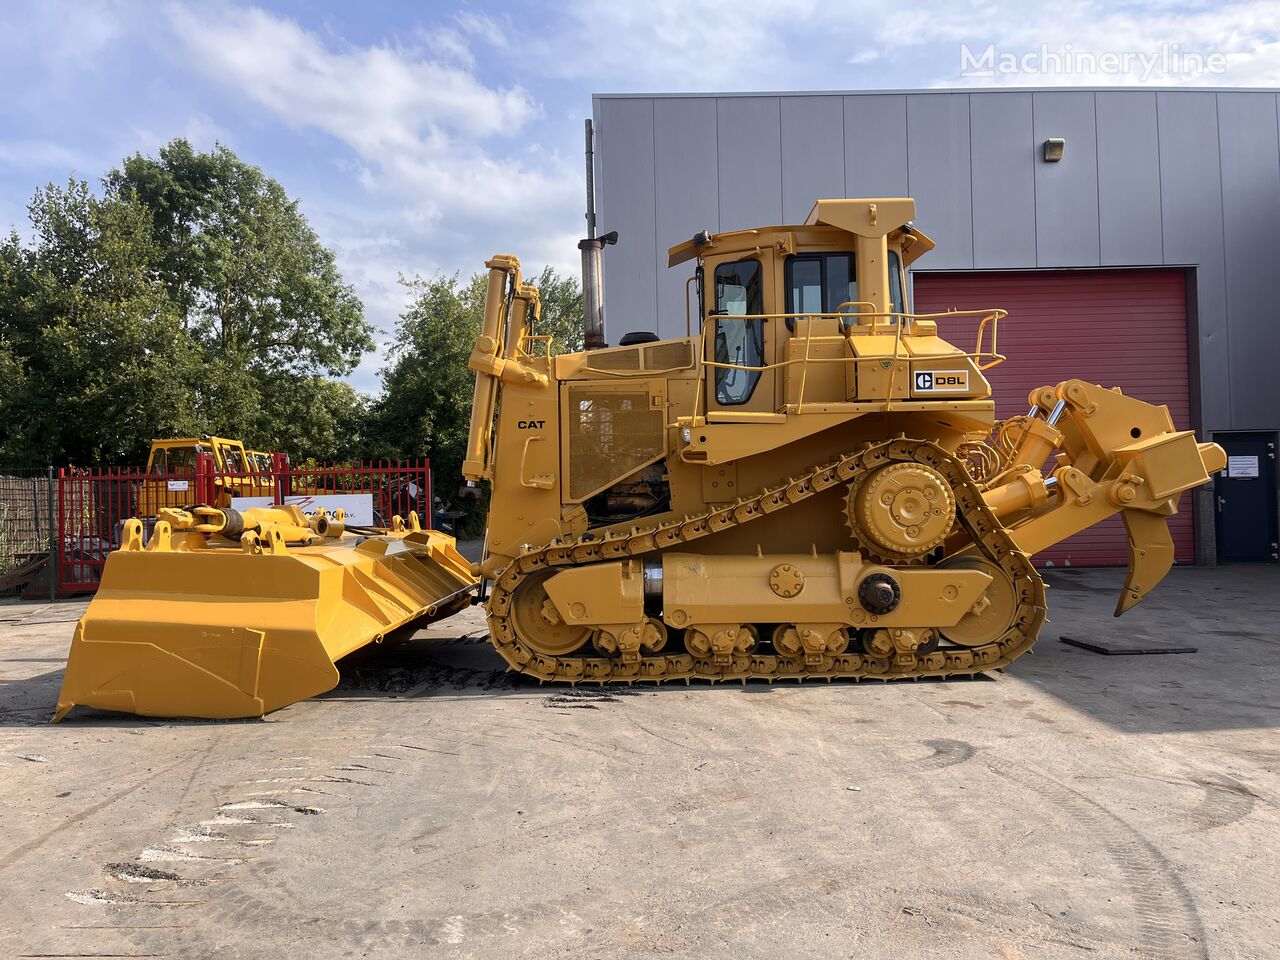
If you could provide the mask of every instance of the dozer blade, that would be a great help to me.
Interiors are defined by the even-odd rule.
[[[337,660],[405,625],[443,619],[468,605],[476,582],[452,538],[431,530],[363,538],[350,535],[312,545],[254,554],[233,545],[186,550],[122,549],[109,555],[100,587],[75,631],[54,722],[78,705],[151,716],[217,718],[254,717],[332,689],[338,682]]]
[[[1114,616],[1118,617],[1136,605],[1160,582],[1173,566],[1175,555],[1174,546],[1165,516],[1138,510],[1125,510],[1122,514],[1128,536],[1130,556],[1124,588],[1118,600]]]

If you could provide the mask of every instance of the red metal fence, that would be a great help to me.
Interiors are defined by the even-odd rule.
[[[294,503],[307,512],[334,502],[324,498],[340,495],[357,495],[360,499],[344,503],[353,523],[380,526],[390,525],[392,517],[416,510],[424,525],[432,525],[432,492],[429,460],[394,461],[382,460],[356,465],[325,464],[291,466],[283,455],[275,456],[271,471],[232,473],[216,470],[211,455],[201,453],[192,472],[153,472],[132,468],[64,468],[58,472],[56,490],[59,551],[55,557],[60,594],[96,591],[107,555],[120,544],[124,521],[134,517],[142,519],[148,536],[158,511],[167,507],[179,508],[202,504],[228,507]]]

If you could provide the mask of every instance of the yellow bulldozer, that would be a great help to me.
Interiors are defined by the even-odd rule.
[[[162,507],[188,502],[200,481],[196,465],[201,455],[209,455],[211,470],[207,482],[212,490],[205,494],[217,506],[229,506],[233,497],[268,496],[273,492],[270,454],[247,451],[240,440],[206,435],[201,437],[154,439],[151,444],[144,479],[139,484],[137,506],[139,517],[154,517]]]
[[[616,348],[604,347],[598,281],[602,237],[583,241],[586,351],[555,356],[540,329],[539,292],[523,281],[515,256],[491,258],[483,326],[469,363],[477,375],[464,474],[470,484],[489,483],[492,495],[484,556],[467,566],[447,537],[398,518],[390,531],[344,529],[339,519],[280,509],[239,513],[215,506],[169,512],[145,545],[138,527],[107,563],[102,587],[76,630],[56,717],[79,704],[150,714],[227,717],[255,715],[335,685],[337,658],[398,628],[454,612],[483,581],[491,642],[512,669],[542,680],[572,683],[948,677],[1002,668],[1030,650],[1045,619],[1045,585],[1031,562],[1037,552],[1119,512],[1127,528],[1132,556],[1116,615],[1142,600],[1170,569],[1175,554],[1166,523],[1182,495],[1225,465],[1223,449],[1176,428],[1166,409],[1080,379],[1033,390],[1027,414],[997,422],[987,372],[997,365],[1000,310],[924,315],[910,312],[905,269],[935,245],[915,227],[912,199],[821,199],[803,224],[699,235],[669,250],[671,266],[692,263],[686,337],[627,336]],[[947,326],[968,320],[978,331],[971,350],[947,342]]]

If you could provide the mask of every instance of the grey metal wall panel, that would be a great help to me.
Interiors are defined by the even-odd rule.
[[[1158,169],[1161,194],[1163,249],[1165,263],[1195,265],[1195,305],[1198,335],[1192,354],[1193,373],[1199,372],[1201,425],[1205,431],[1224,429],[1230,424],[1229,359],[1227,336],[1225,266],[1223,247],[1221,178],[1219,164],[1216,94],[1210,93],[1157,93],[1160,160]]]
[[[1155,93],[1146,92],[1098,92],[1095,102],[1096,108],[1100,258],[1103,266],[1163,263],[1159,161],[1160,154]]]
[[[1100,264],[1098,213],[1097,155],[1093,92],[1052,92],[1033,94],[1034,124],[1033,144],[1042,144],[1045,139],[1059,137],[1067,139],[1064,160],[1054,163],[1036,162],[1035,167],[1037,218],[1037,262],[1040,267],[1096,266]]]
[[[831,195],[916,197],[920,226],[940,244],[920,265],[924,269],[1001,269],[1180,264],[1194,267],[1197,324],[1194,368],[1204,430],[1276,429],[1280,384],[1271,367],[1280,355],[1280,327],[1269,315],[1274,224],[1280,220],[1279,104],[1274,91],[990,91],[671,97],[599,97],[594,106],[599,134],[598,180],[601,228],[621,231],[621,244],[605,253],[608,336],[614,340],[629,329],[657,329],[664,335],[683,333],[683,270],[666,271],[665,249],[701,228],[728,229],[803,217],[816,190]],[[1042,141],[1051,135],[1067,137],[1066,159],[1057,165],[1039,160]]]
[[[701,229],[720,230],[719,212],[716,99],[712,98],[668,98],[654,100],[654,136],[656,216],[656,238],[655,255],[658,265],[658,316],[647,324],[629,329],[654,330],[662,337],[683,336],[685,329],[685,281],[693,269],[687,264],[670,270],[666,266],[668,248],[688,239]],[[614,337],[628,332],[615,329]]]
[[[917,223],[939,246],[921,264],[929,269],[968,268],[973,266],[972,206],[970,170],[969,99],[967,94],[925,94],[907,96],[908,187],[917,204]]]
[[[783,215],[785,223],[803,223],[817,199],[846,197],[844,148],[845,142],[843,97],[827,96],[781,97],[781,109],[783,192]]]
[[[597,187],[597,216],[602,231],[619,230],[618,245],[606,249],[603,256],[604,287],[606,300],[606,335],[614,340],[628,329],[648,329],[657,311],[657,280],[653,120],[654,102],[649,99],[596,99],[595,104]]]
[[[742,229],[783,222],[781,121],[779,97],[724,97],[716,102],[720,230]]]
[[[1276,226],[1280,221],[1280,152],[1277,145],[1277,107],[1274,93],[1221,93],[1218,98],[1228,305],[1231,318],[1229,331],[1231,419],[1235,429],[1256,429],[1277,423],[1277,362],[1280,358],[1280,333],[1275,316]]]
[[[1028,93],[994,95],[974,94],[969,97],[971,147],[973,224],[972,225],[974,268],[1011,268],[1035,266],[1036,221],[1034,167],[1036,156],[1031,144],[1033,124],[1032,95]]]
[[[845,150],[845,195],[852,197],[904,197],[909,195],[907,179],[907,154],[906,97],[901,95],[862,95],[843,97]]]

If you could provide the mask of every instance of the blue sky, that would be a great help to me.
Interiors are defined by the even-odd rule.
[[[389,332],[405,300],[397,275],[477,270],[492,252],[516,252],[526,264],[575,269],[582,218],[581,122],[591,111],[591,93],[898,88],[995,84],[1280,85],[1280,4],[1273,2],[1058,2],[1044,5],[1008,0],[900,3],[818,0],[667,0],[545,3],[337,2],[8,2],[0,10],[0,227],[24,227],[26,202],[38,186],[73,175],[93,181],[132,151],[152,152],[177,135],[205,149],[219,140],[284,183],[365,301],[370,320]],[[359,389],[375,392],[381,359],[373,353],[350,378]],[[964,61],[962,45],[978,60],[990,49],[988,65]]]

